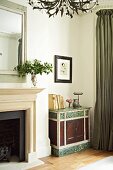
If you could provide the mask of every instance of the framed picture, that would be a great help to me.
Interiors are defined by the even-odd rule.
[[[54,81],[58,83],[72,83],[72,57],[61,56],[55,55],[54,58]]]

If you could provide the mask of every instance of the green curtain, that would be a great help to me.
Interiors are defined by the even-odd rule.
[[[104,9],[106,10],[101,10],[97,12],[98,18],[97,16],[96,35],[96,100],[94,114],[94,129],[93,142],[93,146],[95,149],[106,150],[113,150],[113,9]]]

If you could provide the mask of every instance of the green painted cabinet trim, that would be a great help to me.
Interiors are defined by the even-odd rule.
[[[61,149],[57,149],[52,147],[52,155],[58,156],[59,157],[71,154],[77,152],[90,148],[90,142],[86,142],[88,143],[85,143],[73,146],[68,147]]]
[[[66,119],[70,118],[74,118],[79,117],[88,116],[89,112],[89,109],[91,108],[81,107],[76,109],[70,108],[61,109],[57,110],[50,110],[49,113],[49,118],[54,119],[58,119],[58,115],[60,114],[60,120],[65,119],[65,112],[66,114]],[[84,113],[84,109],[85,111],[85,116]]]

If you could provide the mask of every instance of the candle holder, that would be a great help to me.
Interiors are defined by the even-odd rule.
[[[74,99],[73,103],[73,107],[76,108],[77,107],[81,107],[79,100],[79,96],[83,94],[82,92],[75,92],[72,94],[77,95],[77,99]],[[74,104],[74,102],[75,102],[75,103]]]

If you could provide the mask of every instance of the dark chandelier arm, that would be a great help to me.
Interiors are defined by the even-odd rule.
[[[39,6],[34,6],[33,2],[31,1],[33,0],[29,0],[28,4],[29,3],[33,8],[33,11],[35,9],[39,9],[39,10],[43,9],[43,8]],[[39,2],[41,5],[42,6],[41,1]],[[37,1],[37,3],[38,3],[38,2]]]
[[[60,1],[61,0],[55,0],[50,2],[46,1],[43,1],[43,3],[44,7],[51,8],[55,8],[58,4]]]
[[[87,12],[91,10],[97,5],[98,5],[98,0],[78,0],[80,1],[76,0],[52,0],[54,1],[48,0],[29,0],[29,4],[34,8],[32,9],[46,10],[46,12],[49,16],[50,17],[58,14],[58,12],[60,12],[62,17],[64,13],[72,18],[75,12],[78,14],[79,14],[79,11],[86,12]]]
[[[93,7],[94,9],[96,5],[97,5],[99,4],[95,2],[93,6],[88,8],[89,9],[85,9],[83,5],[82,8],[84,10],[86,10],[86,12],[93,9]]]
[[[82,3],[80,3],[79,11],[80,10],[84,12],[86,12],[93,9],[97,4],[98,6],[98,0],[95,1],[95,2],[92,0],[88,0]],[[85,5],[91,5],[89,4],[94,4],[90,7],[84,8]]]
[[[89,0],[82,2],[84,1],[78,2],[72,2],[72,0],[68,0],[69,3],[69,7],[78,14],[80,13],[78,11],[82,10],[80,11],[84,12],[88,12],[88,11],[93,9],[97,4],[98,6],[98,1],[94,2],[91,2],[94,3],[92,7],[84,8],[85,5],[90,4],[90,1],[94,1],[93,0]]]
[[[47,14],[49,15],[49,17],[56,15],[57,15],[57,14],[59,10],[60,4],[59,5],[60,1],[61,0],[56,0],[52,2],[43,2],[44,6],[43,10],[44,9],[45,9]],[[52,14],[52,12],[55,8],[55,10]]]
[[[66,6],[65,4],[63,7],[62,3],[65,3],[66,0],[56,0],[53,2],[49,2],[49,6],[45,1],[44,4],[45,4],[44,9],[48,10],[47,11],[47,14],[49,14],[49,17],[56,15],[57,15],[57,14],[60,10],[61,14],[61,17],[63,15],[64,11],[64,6]],[[71,18],[72,16],[73,15],[68,12],[66,14],[66,15],[70,15]],[[48,6],[46,9],[45,6],[48,5]],[[53,13],[52,10],[53,10],[55,9],[55,10]],[[68,7],[67,6],[67,8],[68,8]]]
[[[53,9],[56,8],[56,7],[60,1],[61,0],[56,0],[49,2],[50,1],[40,0],[40,2],[36,2],[40,4],[40,6],[36,5],[38,6],[33,7],[33,9],[43,9],[47,10],[49,7],[49,9]],[[32,3],[30,1],[32,0],[29,0],[29,3],[32,7]]]
[[[54,10],[54,7],[52,7],[47,10],[47,14],[49,14],[49,17],[56,15],[58,15],[56,14],[60,11],[61,12],[61,16],[62,16],[64,11],[62,5],[63,4],[59,1],[61,0],[57,1],[58,2],[55,7],[55,10],[52,14],[52,10]]]
[[[62,12],[61,13],[61,16],[63,16],[64,11],[64,7],[66,10],[65,14],[70,16],[72,19],[73,15],[71,14],[75,14],[74,13],[73,9],[71,9],[72,11],[71,13],[69,9],[70,8],[71,8],[70,4],[69,1],[71,2],[71,0],[63,0],[59,0],[59,4],[58,2],[59,6],[58,4],[56,9],[57,11],[52,14],[51,15],[51,16],[55,14],[57,15],[58,11]],[[65,5],[68,4],[68,6]],[[76,4],[77,4],[77,3],[76,2]],[[49,10],[49,12],[50,12],[50,11]],[[77,14],[77,11],[76,12]]]
[[[68,4],[69,8],[74,12],[72,13],[76,12],[78,15],[78,8],[79,10],[78,2],[73,2],[72,0],[68,0]]]
[[[44,4],[47,8],[45,9],[50,9],[51,10],[57,7],[60,2],[60,0],[56,0],[53,2],[47,2],[49,3],[44,2]]]

